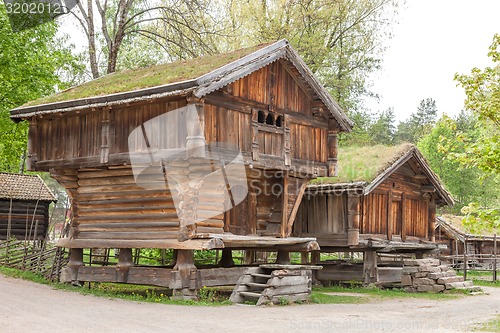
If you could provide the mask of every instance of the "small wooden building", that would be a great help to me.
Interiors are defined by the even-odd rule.
[[[494,234],[490,233],[473,234],[466,231],[461,222],[462,217],[458,216],[446,215],[437,217],[435,234],[436,242],[439,246],[441,251],[442,259],[446,260],[451,263],[459,266],[463,263],[464,257],[468,259],[470,265],[484,266],[487,268],[491,268],[493,261],[493,255],[495,255],[495,238]],[[497,245],[497,253],[498,251],[498,243]]]
[[[56,198],[41,178],[37,175],[14,174],[8,173],[0,173],[0,239],[6,239],[13,238],[32,241],[37,240],[44,240],[48,231],[49,221],[49,205],[57,200]]]
[[[371,272],[362,279],[366,282],[378,282],[375,272],[377,253],[415,253],[419,258],[423,253],[436,250],[435,235],[436,206],[453,205],[453,199],[438,179],[416,147],[408,143],[393,147],[376,146],[370,147],[341,149],[339,153],[339,177],[317,178],[308,187],[298,211],[294,227],[294,235],[298,237],[316,237],[322,252],[337,252],[344,251],[363,252],[365,264]],[[318,274],[326,274],[327,269]]]
[[[121,248],[119,268],[128,273],[117,280],[130,283],[142,275],[141,283],[152,283],[159,280],[153,273],[130,267],[131,248],[158,248],[178,250],[176,270],[188,267],[187,271],[194,271],[192,250],[225,249],[223,258],[227,259],[231,249],[257,249],[273,251],[307,251],[318,248],[314,238],[290,237],[296,214],[308,181],[318,176],[331,176],[336,173],[337,151],[337,136],[339,132],[350,131],[352,124],[285,39],[274,43],[198,59],[111,74],[11,111],[11,119],[29,121],[29,169],[47,171],[67,189],[72,202],[71,236],[58,242],[60,246],[72,248],[72,280],[94,281],[103,279],[105,267],[101,271],[81,266],[82,248]],[[117,275],[113,270],[106,279],[115,281]],[[211,285],[207,278],[200,277],[202,285]]]

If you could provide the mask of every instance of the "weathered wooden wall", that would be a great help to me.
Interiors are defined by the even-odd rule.
[[[298,234],[347,234],[348,229],[347,220],[347,193],[340,194],[342,195],[334,194],[310,195],[312,196],[305,195],[298,211],[295,224],[295,232]]]
[[[387,235],[390,239],[392,235],[400,235],[403,239],[407,236],[412,236],[424,239],[428,239],[430,197],[423,195],[421,189],[422,185],[417,182],[412,182],[398,171],[392,174],[381,184],[377,188],[364,198],[363,209],[360,230],[361,234],[376,234]]]
[[[10,236],[19,239],[24,239],[37,240],[44,239],[46,235],[49,221],[48,214],[49,203],[42,201],[38,202],[34,201],[6,200],[0,200],[0,239],[4,239],[7,237],[9,226],[10,228]]]

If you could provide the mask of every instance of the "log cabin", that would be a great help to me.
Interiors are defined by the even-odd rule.
[[[175,271],[182,271],[182,289],[194,289],[189,277],[205,285],[211,285],[205,276],[200,279],[193,262],[193,250],[223,249],[222,266],[232,266],[230,249],[277,251],[286,263],[288,251],[307,251],[319,249],[315,239],[310,237],[290,237],[296,213],[309,180],[319,176],[334,176],[337,171],[337,134],[351,130],[352,123],[315,77],[297,53],[285,39],[277,42],[197,59],[114,73],[12,110],[11,117],[14,121],[29,121],[28,166],[30,170],[47,171],[66,189],[71,199],[72,216],[70,236],[59,241],[58,246],[72,249],[68,273],[72,281],[103,280],[134,283],[155,283],[160,275],[169,280],[170,271],[145,271],[131,263],[131,249],[154,248],[177,250]],[[121,248],[117,269],[120,273],[82,266],[82,251],[87,248]],[[179,286],[175,280],[166,286]]]
[[[441,258],[456,267],[463,267],[463,264],[466,260],[470,266],[477,266],[487,269],[493,269],[494,264],[494,257],[498,255],[498,240],[494,233],[485,231],[478,233],[467,232],[462,223],[462,216],[446,215],[437,217],[436,222],[436,229],[435,233],[436,243],[440,246]]]
[[[338,177],[317,178],[309,184],[297,213],[293,235],[300,237],[316,237],[322,252],[362,252],[365,268],[357,267],[338,266],[345,272],[352,268],[353,274],[328,274],[328,268],[318,272],[320,278],[335,280],[340,276],[345,280],[359,280],[367,283],[380,282],[379,277],[383,275],[383,269],[377,266],[377,258],[379,253],[413,253],[420,258],[423,254],[438,250],[435,240],[436,207],[454,204],[453,199],[416,147],[410,144],[403,144],[393,147],[381,146],[339,149]],[[318,260],[317,254],[314,261]]]
[[[37,175],[16,174],[8,173],[0,173],[0,239],[6,239],[15,238],[19,240],[36,241],[44,241],[48,232],[49,222],[49,207],[51,203],[56,202],[56,198],[41,178]]]

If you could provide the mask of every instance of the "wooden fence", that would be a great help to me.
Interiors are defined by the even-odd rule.
[[[56,247],[52,244],[45,241],[29,241],[10,239],[0,241],[0,266],[14,268],[39,274],[51,281],[58,281],[61,269],[67,262],[67,254],[64,248],[60,248]]]

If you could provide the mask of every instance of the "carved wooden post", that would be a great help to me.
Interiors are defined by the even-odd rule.
[[[364,252],[363,269],[364,280],[362,284],[367,285],[378,282],[377,256],[377,252],[373,250],[368,250]]]
[[[436,217],[436,205],[433,200],[429,203],[428,220],[429,218],[428,229],[429,240],[433,242],[435,242],[435,237]]]
[[[389,241],[392,240],[393,228],[393,218],[392,209],[393,197],[393,193],[391,189],[388,193],[387,198],[387,238]]]
[[[319,264],[321,262],[320,251],[311,251],[311,264]]]
[[[194,263],[194,250],[178,250],[177,253],[176,264],[173,270],[177,270],[179,275],[181,288],[173,290],[173,297],[179,299],[197,299],[197,292],[199,281],[196,267]],[[192,281],[194,278],[194,284]]]
[[[132,249],[130,248],[123,248],[121,249],[120,249],[118,262],[116,266],[116,278],[117,282],[124,283],[126,283],[128,279],[129,268],[133,266],[134,266],[132,254]]]
[[[277,264],[287,265],[290,264],[290,256],[289,251],[281,250],[280,249],[277,253],[276,265]]]
[[[232,257],[232,253],[231,249],[223,249],[221,258],[219,262],[219,266],[226,268],[233,267],[234,265],[234,261]]]
[[[338,176],[337,164],[338,158],[337,159],[338,153],[338,127],[337,123],[335,119],[331,118],[329,119],[328,140],[328,176],[332,177],[333,176]]]
[[[407,216],[406,211],[407,207],[406,198],[406,194],[404,191],[401,196],[401,237],[403,242],[406,241],[407,229],[407,220],[406,222]]]
[[[347,204],[348,206],[348,245],[352,246],[353,245],[358,245],[359,243],[360,206],[360,198],[358,194],[349,190],[347,198],[348,202]]]
[[[205,157],[205,149],[206,143],[204,133],[204,111],[203,104],[199,103],[194,104],[188,104],[187,108],[186,117],[186,128],[187,132],[186,147],[186,158],[195,157]]]
[[[108,163],[109,159],[109,148],[110,132],[110,128],[109,111],[106,107],[102,111],[103,117],[101,123],[101,150],[100,163]]]
[[[74,248],[70,249],[70,256],[69,261],[67,265],[69,267],[70,277],[71,282],[74,286],[79,284],[78,279],[78,271],[80,267],[84,266],[83,257],[83,249],[81,248]]]
[[[254,109],[252,109],[252,160],[257,161],[259,160],[259,149],[258,134],[259,130],[258,115],[258,110]]]
[[[37,154],[36,150],[35,149],[35,143],[38,139],[38,127],[37,120],[36,116],[33,116],[29,124],[28,144],[27,161],[27,170],[31,171],[36,170]]]
[[[283,115],[283,123],[282,125],[284,129],[284,138],[283,142],[284,146],[284,165],[287,166],[291,166],[291,140],[290,129],[288,125],[288,117],[287,115]]]
[[[282,186],[282,212],[281,225],[280,234],[282,238],[287,237],[288,215],[288,206],[289,192],[288,194],[289,188],[289,178],[288,174],[285,173],[283,177]]]

